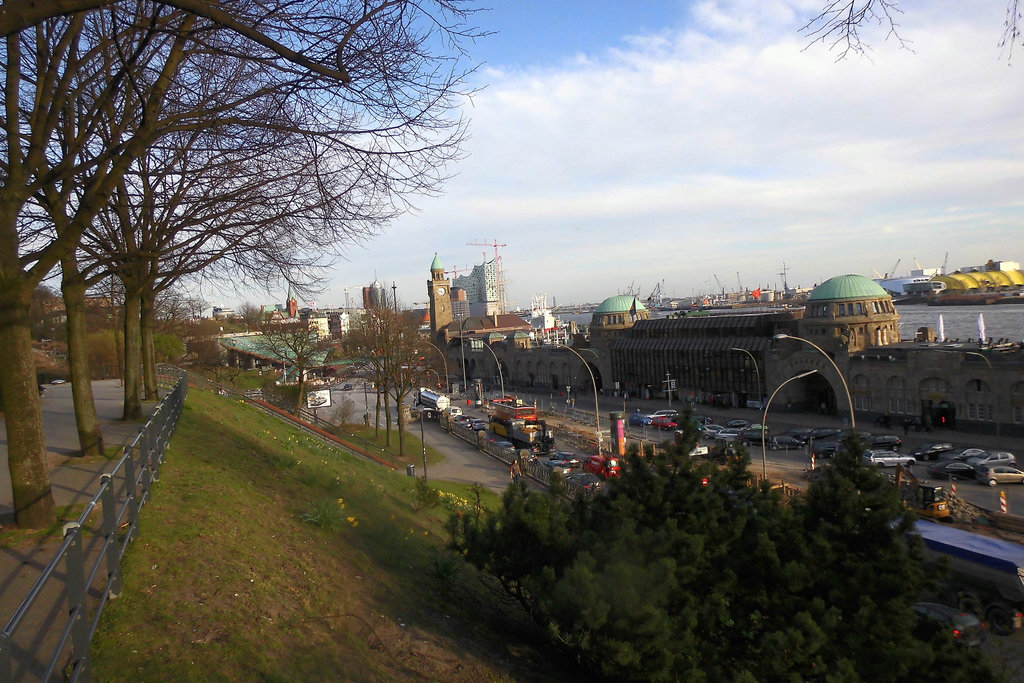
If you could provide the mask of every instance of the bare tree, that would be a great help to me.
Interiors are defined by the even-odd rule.
[[[281,112],[293,117],[287,127],[316,149],[323,169],[340,168],[353,182],[347,197],[348,214],[324,210],[324,223],[358,215],[379,226],[406,208],[411,194],[436,192],[446,176],[446,165],[457,157],[464,130],[461,120],[449,117],[465,93],[461,42],[481,34],[465,24],[470,12],[461,0],[381,0],[375,4],[352,1],[273,0],[235,5],[229,15],[216,3],[193,0],[125,3],[99,0],[8,0],[0,10],[5,69],[0,201],[0,345],[12,360],[0,366],[0,384],[5,400],[10,466],[18,524],[43,527],[54,519],[39,401],[31,368],[29,309],[32,291],[55,266],[75,251],[83,234],[141,154],[165,135],[218,123],[239,128],[279,129]],[[227,58],[248,77],[249,91],[230,90],[213,106],[196,106],[223,82],[203,59],[206,55]],[[33,201],[46,202],[48,224],[30,209]],[[166,94],[174,85],[179,96],[171,103]]]
[[[314,331],[309,329],[305,323],[288,321],[277,322],[271,321],[265,325],[262,337],[263,347],[267,355],[284,364],[285,370],[285,381],[292,379],[298,384],[297,402],[293,412],[298,416],[304,404],[307,375],[312,368],[322,365],[328,351]]]
[[[842,59],[851,53],[864,54],[870,49],[869,43],[863,38],[861,33],[865,26],[877,26],[885,35],[885,40],[894,39],[901,47],[909,49],[910,42],[903,37],[897,20],[903,13],[898,0],[829,0],[815,17],[802,27],[801,31],[810,37],[812,44],[819,42],[838,52],[838,59]],[[1007,0],[1006,16],[999,46],[1007,48],[1009,57],[1015,44],[1021,39],[1022,10],[1020,0]]]

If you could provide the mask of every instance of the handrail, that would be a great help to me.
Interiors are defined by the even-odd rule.
[[[188,388],[186,373],[175,368],[160,367],[160,378],[165,386],[170,378],[175,382],[138,435],[124,447],[123,455],[111,471],[102,475],[100,486],[77,520],[65,525],[61,544],[0,633],[0,683],[24,680],[49,680],[59,671],[72,681],[92,679],[90,643],[98,627],[103,607],[121,592],[121,561],[129,544],[139,536],[138,512],[149,498],[151,485],[159,478],[159,468],[164,460],[164,451],[181,415]],[[87,548],[82,538],[85,532],[93,533],[100,541],[97,547]],[[89,528],[90,519],[98,509],[103,511],[97,528]],[[43,618],[33,622],[29,619],[39,610]],[[67,599],[67,610],[60,607],[63,596]]]

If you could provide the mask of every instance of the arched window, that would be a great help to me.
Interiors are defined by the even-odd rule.
[[[891,377],[887,382],[888,412],[895,414],[910,414],[914,412],[910,395],[905,380],[901,377]]]
[[[965,391],[965,401],[967,409],[967,420],[992,421],[994,416],[993,405],[993,396],[989,385],[980,379],[972,379],[967,383]]]
[[[868,379],[865,375],[858,375],[853,378],[852,387],[853,400],[855,409],[860,410],[871,410],[871,404],[870,383]]]

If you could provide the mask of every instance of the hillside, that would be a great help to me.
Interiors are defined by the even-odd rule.
[[[142,533],[126,557],[124,595],[109,604],[94,642],[95,680],[426,680],[469,681],[492,680],[570,681],[583,678],[564,654],[550,650],[516,605],[501,597],[485,579],[446,550],[445,521],[451,508],[469,504],[476,494],[466,486],[441,484],[440,506],[419,508],[414,479],[339,452],[237,401],[193,389],[150,503],[143,511]],[[494,505],[497,498],[484,492],[483,504]]]

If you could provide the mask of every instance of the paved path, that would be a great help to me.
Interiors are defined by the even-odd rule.
[[[116,465],[116,461],[98,457],[82,458],[77,456],[79,445],[72,401],[71,384],[48,385],[42,400],[44,426],[47,442],[47,454],[56,505],[87,503],[99,487],[99,476]],[[133,422],[121,422],[123,410],[123,390],[118,380],[93,381],[94,398],[106,447],[123,444],[135,437],[144,425],[145,421]],[[0,415],[0,514],[0,520],[11,520],[14,511],[7,452],[6,426]],[[147,415],[151,414],[156,403],[146,402],[142,406]]]

